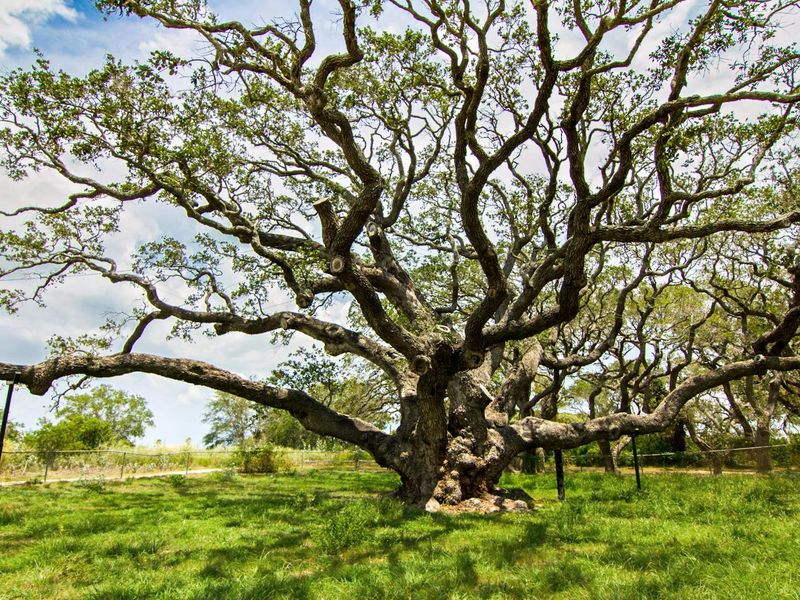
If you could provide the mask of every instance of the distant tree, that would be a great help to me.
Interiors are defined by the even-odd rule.
[[[9,420],[7,424],[6,435],[6,441],[15,442],[20,441],[24,435],[24,430],[23,426],[19,423],[11,420]],[[0,409],[0,419],[1,421],[5,412],[4,409]]]
[[[706,253],[705,263],[694,267],[705,276],[695,276],[690,283],[694,290],[711,301],[715,307],[715,316],[702,333],[700,363],[713,369],[726,362],[731,355],[741,355],[750,347],[761,353],[771,344],[775,352],[793,357],[798,352],[785,332],[800,323],[800,258],[797,240],[790,238],[774,239],[767,236],[753,235],[749,236],[725,236]],[[704,441],[711,449],[715,441],[729,444],[736,440],[752,446],[757,470],[765,472],[773,469],[769,444],[773,434],[785,438],[787,427],[791,432],[800,422],[800,383],[796,373],[773,372],[766,375],[750,374],[739,380],[725,382],[718,393],[710,392],[696,399],[693,414],[697,421],[695,442],[702,447]]]
[[[368,422],[375,426],[386,428],[392,422],[394,403],[392,383],[377,369],[366,363],[357,362],[348,357],[338,361],[328,359],[316,349],[301,348],[275,370],[269,378],[269,383],[279,386],[291,386],[317,398],[326,406],[342,414]],[[341,442],[315,434],[305,428],[285,411],[270,409],[263,424],[263,437],[274,444],[293,448],[310,447],[329,449],[342,446]]]
[[[114,431],[109,423],[96,417],[73,413],[57,422],[51,422],[45,419],[39,420],[39,428],[27,434],[24,438],[25,445],[44,455],[49,455],[56,451],[96,449],[116,441]]]
[[[238,446],[251,437],[259,437],[266,414],[266,409],[249,401],[224,392],[216,392],[215,396],[209,403],[203,415],[202,422],[211,425],[211,430],[203,438],[203,442],[206,447],[227,446]]]
[[[365,420],[384,428],[391,423],[393,416],[391,409],[393,404],[391,383],[378,371],[347,359],[337,362],[323,357],[314,349],[301,348],[278,366],[269,379],[269,384],[290,386],[314,395],[327,406],[349,416]],[[260,439],[281,446],[298,448],[305,447],[318,447],[333,448],[342,444],[331,438],[327,439],[306,429],[293,417],[284,411],[268,408],[223,392],[217,392],[204,413],[203,421],[212,427],[202,440],[207,447],[223,445],[239,445],[251,438]]]
[[[85,393],[69,395],[62,400],[56,413],[58,418],[68,420],[78,416],[96,419],[108,424],[114,441],[132,445],[135,440],[143,436],[147,427],[154,425],[153,414],[147,406],[146,401],[143,397],[118,390],[106,385],[100,385]]]

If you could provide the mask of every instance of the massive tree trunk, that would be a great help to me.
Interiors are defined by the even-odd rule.
[[[400,493],[405,499],[435,511],[442,505],[456,505],[472,497],[500,507],[504,500],[495,496],[496,485],[503,471],[519,450],[511,451],[508,441],[494,425],[506,426],[506,422],[488,407],[492,400],[476,376],[466,373],[459,373],[451,379],[446,390],[447,402],[444,401],[444,391],[437,382],[424,386],[429,394],[419,399],[419,420],[417,426],[400,453],[400,458],[395,467],[401,477],[402,485]]]

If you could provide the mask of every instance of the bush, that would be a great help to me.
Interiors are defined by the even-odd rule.
[[[187,481],[186,476],[179,474],[174,474],[167,477],[166,480],[167,483],[177,490],[180,490],[186,487]]]
[[[100,475],[93,478],[82,476],[76,483],[77,486],[91,492],[100,493],[105,490],[106,482],[104,475]]]
[[[235,480],[237,476],[236,469],[230,466],[226,466],[222,471],[213,474],[213,478],[221,482],[225,483],[229,483]]]
[[[275,473],[281,471],[285,471],[289,469],[289,464],[284,454],[276,450],[273,446],[266,445],[253,447],[244,446],[239,448],[234,455],[234,463],[240,472],[247,473]]]
[[[26,435],[24,441],[26,445],[36,451],[40,459],[52,463],[58,451],[96,449],[113,441],[113,430],[108,423],[97,418],[80,415],[71,415],[56,423],[42,421],[39,429]]]

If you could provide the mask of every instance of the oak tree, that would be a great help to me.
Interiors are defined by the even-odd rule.
[[[106,14],[153,20],[169,31],[192,31],[206,46],[192,61],[158,50],[146,63],[126,65],[113,58],[83,77],[54,71],[43,57],[30,71],[16,71],[0,80],[3,163],[12,178],[48,169],[76,185],[78,191],[61,201],[32,197],[2,211],[8,222],[0,238],[3,278],[31,272],[44,278],[37,287],[3,288],[0,299],[7,310],[34,299],[72,274],[92,271],[112,284],[138,288],[143,302],[96,334],[57,344],[52,358],[36,365],[0,364],[0,378],[10,380],[16,370],[32,393],[43,394],[61,377],[109,377],[139,371],[196,384],[288,412],[310,431],[356,444],[401,476],[401,495],[430,509],[476,497],[499,503],[492,495],[501,472],[517,454],[536,447],[565,448],[669,428],[689,400],[707,390],[758,374],[797,370],[798,297],[786,297],[784,312],[749,346],[705,368],[678,372],[669,392],[650,413],[617,412],[571,423],[558,422],[538,383],[591,372],[617,349],[626,314],[653,281],[659,286],[681,245],[714,244],[717,236],[759,234],[796,243],[800,214],[795,193],[800,54],[785,39],[797,1],[684,1],[338,0],[334,40],[320,38],[327,15],[309,0],[299,0],[291,15],[272,2],[251,24],[215,16],[201,0],[99,0]],[[136,352],[136,344],[155,321],[170,320],[179,336],[202,332],[221,345],[231,332],[273,338],[296,332],[317,341],[332,355],[349,354],[376,366],[392,384],[400,422],[392,432],[334,409],[304,390],[252,380],[205,362]],[[157,202],[186,222],[173,235],[144,242],[132,257],[112,255],[122,216]],[[180,301],[167,300],[163,286],[179,280],[187,292]],[[329,319],[327,306],[349,301],[349,318]],[[570,326],[582,338],[570,348],[555,343]],[[613,307],[613,316],[591,325],[598,306]],[[273,298],[294,297],[297,310],[278,309]]]

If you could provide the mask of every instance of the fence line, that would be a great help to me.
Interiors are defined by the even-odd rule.
[[[770,449],[784,447],[792,447],[792,444],[784,443],[786,444],[778,444],[762,446],[740,447],[694,451],[678,451],[658,453],[639,454],[639,458],[650,457],[682,456],[697,455],[703,455],[717,453],[726,453],[738,451],[748,451],[764,449]]]
[[[155,474],[166,471],[182,471],[187,474],[194,470],[237,468],[236,461],[248,450],[207,450],[191,449],[157,453],[132,450],[107,449],[103,450],[78,450],[40,451],[20,450],[5,452],[0,462],[0,482],[46,481],[56,473],[58,478],[93,477],[104,477],[123,479],[125,475]],[[276,452],[277,458],[292,470],[329,469],[350,470],[381,470],[363,451],[333,451],[278,448]]]
[[[120,479],[129,476],[181,471],[187,474],[194,470],[235,468],[234,459],[241,450],[210,450],[190,449],[160,452],[108,449],[104,450],[66,450],[43,452],[24,450],[5,451],[0,462],[0,482],[46,481],[50,478],[101,477]],[[649,453],[639,454],[641,469],[672,469],[679,470],[707,468],[720,473],[722,469],[739,472],[756,470],[757,462],[747,453],[768,450],[776,471],[800,471],[800,443],[783,443],[764,446],[723,448],[697,451]],[[363,451],[334,451],[279,448],[277,452],[291,470],[329,469],[348,470],[383,470]],[[599,456],[570,456],[565,453],[564,462],[569,469],[604,468]],[[632,467],[630,455],[622,454],[619,458],[619,467]],[[543,463],[536,462],[534,470],[548,471],[554,467],[548,460]]]

